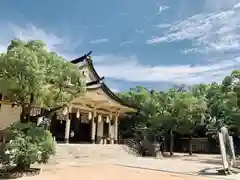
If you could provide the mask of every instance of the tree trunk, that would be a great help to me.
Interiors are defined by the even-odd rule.
[[[20,116],[20,122],[24,123],[27,122],[27,113],[26,106],[23,105],[21,106],[22,110]]]
[[[192,135],[190,135],[189,138],[189,155],[192,156]]]
[[[49,120],[49,124],[45,124],[45,129],[46,129],[50,130],[51,126],[51,123],[54,113],[58,110],[62,108],[62,106],[60,106],[55,108],[54,108],[50,110],[43,109],[41,115],[42,117],[48,119]]]
[[[170,141],[169,146],[170,144],[169,153],[170,151],[170,156],[173,156],[173,144],[174,146],[173,141],[173,132],[171,129],[169,132],[170,137]]]
[[[165,132],[164,137],[164,152],[167,152],[167,134]]]

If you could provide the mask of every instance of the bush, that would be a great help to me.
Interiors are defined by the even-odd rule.
[[[36,163],[47,163],[51,155],[55,154],[55,144],[51,135],[50,131],[44,129],[44,127],[36,126],[36,124],[28,123],[17,123],[12,126],[9,131],[9,141],[3,149],[0,156],[1,163],[7,165],[12,165],[14,164],[21,169],[26,169],[30,168],[30,165]]]

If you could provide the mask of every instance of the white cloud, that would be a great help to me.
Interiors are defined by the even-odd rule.
[[[147,41],[148,44],[153,44],[165,42],[169,42],[187,40],[192,41],[193,47],[185,52],[197,52],[206,53],[227,51],[240,50],[240,11],[236,8],[239,7],[239,3],[235,0],[229,0],[228,2],[227,4],[220,0],[215,4],[222,5],[222,10],[218,8],[212,12],[204,12],[200,14],[196,14],[184,20],[173,23],[171,25],[165,33],[161,36],[152,38]],[[208,5],[210,2],[214,2],[217,0],[208,0]]]
[[[168,9],[169,9],[169,7],[165,5],[159,5],[158,10],[157,16],[158,15],[164,11]]]
[[[105,43],[109,41],[107,38],[100,38],[102,39],[98,39],[89,41],[90,44],[94,44]]]
[[[100,75],[117,80],[124,80],[134,82],[152,82],[159,83],[163,82],[192,84],[195,83],[219,81],[225,76],[229,74],[232,70],[239,66],[240,58],[235,58],[231,60],[219,60],[219,62],[213,62],[206,65],[196,65],[198,66],[184,65],[162,66],[149,66],[141,64],[138,60],[136,56],[125,57],[121,57],[112,55],[103,55],[101,56],[93,56],[93,62],[95,63],[96,69]],[[43,40],[46,44],[50,51],[55,51],[63,56],[68,59],[72,59],[72,57],[76,57],[76,55],[70,51],[66,51],[71,49],[70,39],[62,38],[53,33],[50,33],[44,30],[45,29],[38,28],[33,25],[22,26],[22,27],[12,25],[8,27],[8,32],[1,33],[2,30],[0,28],[0,33],[5,35],[0,37],[0,51],[4,51],[12,38],[20,38],[23,40],[38,39]],[[117,90],[117,86],[114,86],[113,91]]]
[[[217,63],[211,63],[204,65],[198,65],[194,66],[188,65],[158,66],[148,66],[140,64],[136,56],[124,57],[118,57],[111,55],[99,56],[101,57],[95,56],[93,57],[93,61],[95,64],[96,69],[100,75],[108,78],[112,78],[118,80],[124,80],[134,82],[167,82],[185,84],[204,83],[208,82],[208,83],[216,81],[218,82],[222,80],[223,77],[230,74],[236,67],[240,67],[240,58],[236,58],[230,61],[228,60],[223,60]]]
[[[111,91],[115,93],[121,92],[120,91],[120,90],[115,88],[110,88]]]
[[[225,10],[231,8],[239,2],[239,0],[207,0],[203,0],[203,2],[205,1],[205,9],[209,11],[220,11]]]
[[[72,49],[74,45],[69,39],[61,37],[58,36],[53,33],[47,32],[43,29],[37,27],[31,24],[27,24],[26,26],[19,26],[11,24],[7,24],[9,25],[0,25],[5,27],[4,36],[1,36],[0,41],[0,52],[4,52],[12,39],[14,39],[18,38],[24,41],[33,40],[42,40],[46,45],[49,51],[53,51],[64,57],[68,60],[74,58],[74,55],[70,53],[69,49]],[[1,34],[1,29],[0,32]],[[71,48],[70,47],[71,44]]]
[[[235,9],[240,8],[240,2],[236,4],[234,6]]]
[[[136,32],[138,34],[144,34],[145,32],[145,30],[143,29],[137,29]]]
[[[162,29],[168,28],[172,25],[171,24],[163,23],[165,24],[160,24],[155,27],[159,27],[157,28]]]
[[[203,63],[207,61],[209,64],[202,66],[181,66],[171,66],[173,72],[169,73],[168,69],[170,67],[160,70],[166,74],[165,78],[173,81],[185,83],[193,83],[217,81],[221,81],[223,77],[231,73],[231,71],[240,67],[240,52],[239,54],[240,46],[240,0],[206,0],[206,8],[202,13],[196,14],[181,21],[174,22],[168,26],[160,26],[161,30],[165,30],[162,35],[153,37],[147,41],[147,44],[156,44],[165,42],[186,41],[191,41],[192,46],[182,51],[183,54],[194,53],[199,53],[204,54]],[[180,73],[173,73],[178,72]]]
[[[26,41],[34,39],[38,39],[41,40],[46,43],[48,49],[52,51],[53,51],[57,50],[57,46],[64,44],[64,40],[55,35],[51,33],[46,33],[43,29],[35,27],[35,26],[30,24],[25,27],[15,26],[16,25],[11,25],[11,29],[15,38],[19,38],[20,39]]]

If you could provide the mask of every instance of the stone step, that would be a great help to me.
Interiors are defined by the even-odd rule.
[[[133,156],[125,145],[111,145],[91,144],[57,144],[56,147],[56,155],[50,159],[51,162],[64,162],[83,161],[108,160],[112,159],[127,158],[133,157]]]

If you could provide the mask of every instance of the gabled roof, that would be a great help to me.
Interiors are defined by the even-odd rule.
[[[91,72],[92,72],[96,79],[96,81],[94,81],[87,83],[87,85],[91,85],[100,83],[100,87],[109,97],[117,102],[122,105],[127,107],[132,108],[137,110],[137,109],[129,105],[122,101],[122,99],[121,99],[110,90],[106,84],[102,81],[104,78],[105,77],[100,77],[94,67],[92,61],[91,57],[89,56],[92,52],[91,50],[89,53],[84,55],[71,61],[71,63],[76,64],[80,63],[81,62],[86,61],[89,68]]]

